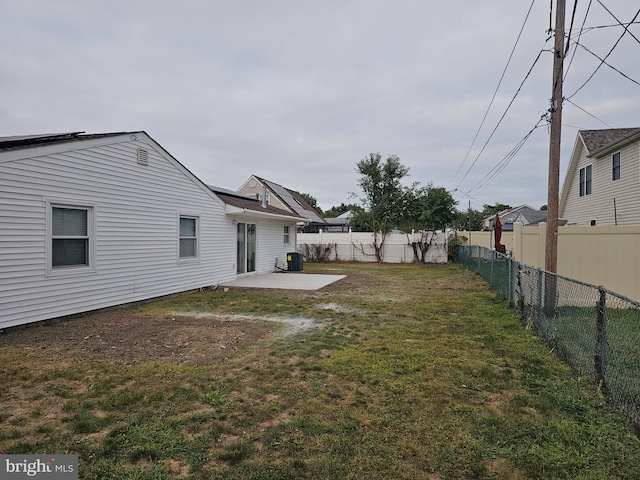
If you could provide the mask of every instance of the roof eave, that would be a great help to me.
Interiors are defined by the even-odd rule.
[[[300,222],[307,223],[311,220],[304,218],[265,212],[261,212],[257,210],[248,209],[227,204],[225,206],[225,214],[231,217],[238,218],[259,218],[283,220],[289,220],[296,223]]]
[[[640,140],[640,128],[635,131],[611,143],[591,152],[587,156],[587,158],[594,158],[611,153],[618,150],[626,145],[634,142]]]

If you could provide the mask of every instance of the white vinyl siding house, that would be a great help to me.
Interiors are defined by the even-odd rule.
[[[293,246],[283,243],[283,230],[306,220],[297,214],[272,207],[233,192],[223,195],[203,183],[144,132],[85,135],[74,133],[19,137],[0,137],[0,329],[148,299],[232,281],[240,275],[272,272],[286,264],[286,254]],[[251,259],[243,249],[250,272],[238,270],[240,224],[252,226]]]
[[[56,143],[0,149],[0,328],[53,318],[217,284],[235,279],[235,236],[231,219],[225,215],[225,205],[220,199],[144,132],[80,136]],[[140,150],[144,151],[144,162],[139,162]]]
[[[210,187],[226,204],[226,213],[233,220],[237,227],[238,259],[238,275],[265,273],[287,268],[286,254],[296,250],[296,225],[307,220],[294,213],[269,205],[264,205],[255,197],[214,187]],[[289,231],[289,243],[286,243],[283,232]],[[247,237],[252,237],[251,243]]]
[[[263,221],[258,224],[262,247],[259,258],[262,263],[258,267],[264,270],[270,269],[273,270],[275,266],[286,269],[287,265],[287,253],[296,252],[295,235],[296,230],[295,223],[284,226],[289,228],[292,233],[294,243],[290,244],[284,243],[283,238],[283,227],[282,223],[271,221]]]
[[[640,225],[640,129],[615,129],[609,130],[579,131],[561,193],[559,209],[559,216],[567,221],[569,225],[587,226],[592,225]]]

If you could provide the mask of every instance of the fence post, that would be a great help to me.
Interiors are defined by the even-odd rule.
[[[544,286],[544,280],[546,280],[545,273],[544,269],[535,269],[538,277],[538,299],[536,307],[537,316],[542,318],[544,310],[543,306],[545,301],[544,289],[543,284]]]
[[[598,289],[600,294],[597,306],[596,341],[596,351],[594,354],[594,362],[596,381],[598,385],[598,390],[606,396],[608,392],[606,382],[606,291],[601,285]]]
[[[523,315],[524,309],[524,294],[522,284],[522,266],[518,261],[517,266],[517,276],[516,274],[517,280],[517,298],[518,298],[516,307],[520,314]]]
[[[353,262],[354,258],[354,251],[353,236],[353,232],[351,227],[349,227],[349,253],[348,260]]]
[[[489,284],[493,289],[494,285],[493,277],[494,275],[494,268],[495,254],[493,250],[489,250],[490,254],[490,277]]]
[[[511,257],[508,257],[507,261],[508,269],[508,299],[509,303],[513,306],[514,305],[513,298],[513,284],[512,275],[513,261]]]

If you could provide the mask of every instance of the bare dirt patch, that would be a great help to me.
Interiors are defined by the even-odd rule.
[[[284,335],[293,334],[313,324],[317,328],[322,328],[323,324],[310,319],[253,318],[249,316],[231,315],[223,317],[204,312],[187,312],[168,316],[164,313],[138,313],[131,307],[121,307],[97,313],[15,329],[10,329],[0,334],[0,348],[11,346],[22,348],[27,355],[45,357],[52,360],[71,359],[106,360],[129,365],[152,361],[167,362],[195,366],[213,365],[271,335],[276,331],[283,333],[281,322],[289,323]],[[402,284],[402,280],[380,275],[375,272],[350,272],[347,277],[322,289],[319,295],[323,300],[344,295],[369,296],[373,290],[389,290],[389,282]],[[449,276],[440,281],[447,284],[445,288],[474,288],[479,281],[476,275],[464,271],[453,280]],[[351,311],[338,303],[330,301],[318,304],[319,310]],[[375,299],[379,301],[393,300],[400,301],[405,297],[389,298],[376,294]],[[385,268],[397,268],[396,266],[377,266],[383,273]],[[331,268],[326,273],[336,273],[343,269]]]
[[[12,346],[24,349],[28,355],[45,355],[53,360],[58,358],[101,359],[129,365],[150,361],[167,362],[195,366],[212,365],[270,335],[276,327],[265,322],[248,319],[241,320],[218,317],[165,317],[141,315],[129,309],[121,308],[48,324],[30,325],[25,328],[10,330],[0,335],[0,347]]]

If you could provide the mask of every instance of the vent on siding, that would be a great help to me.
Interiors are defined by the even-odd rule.
[[[137,162],[138,164],[147,166],[149,164],[148,155],[148,151],[145,149],[139,148],[137,151]]]

